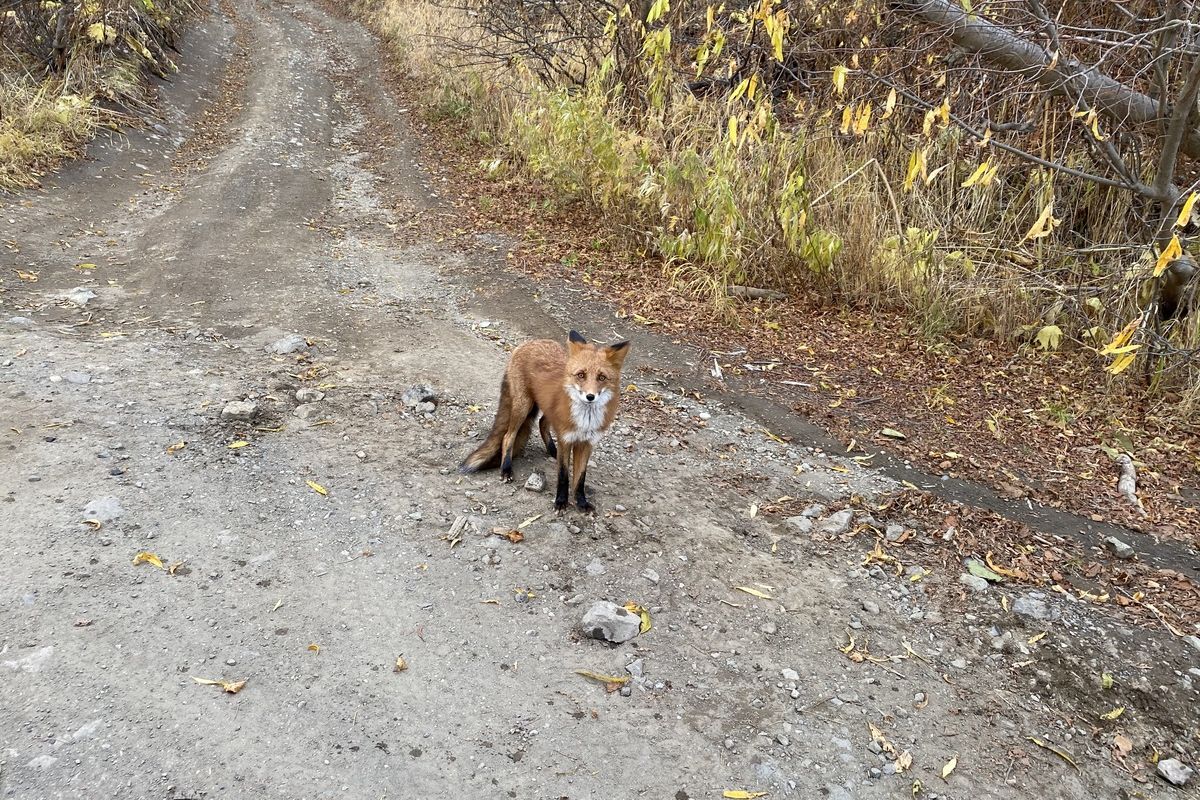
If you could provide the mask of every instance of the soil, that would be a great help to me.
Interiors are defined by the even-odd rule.
[[[0,422],[6,466],[0,481],[0,793],[3,798],[329,798],[333,797],[712,798],[730,790],[797,798],[1195,797],[1156,776],[1155,757],[1199,762],[1200,627],[1187,611],[1197,563],[1183,546],[1032,505],[990,508],[971,485],[861,462],[791,410],[711,378],[708,352],[634,325],[572,284],[537,282],[507,266],[514,239],[445,227],[456,186],[422,156],[410,109],[389,92],[376,40],[361,26],[312,3],[240,1],[197,21],[184,41],[180,75],[162,88],[158,126],[101,142],[43,189],[5,202],[0,321]],[[562,338],[571,326],[596,339],[632,338],[621,415],[587,472],[598,515],[553,515],[551,494],[522,488],[530,472],[553,464],[531,445],[510,485],[489,474],[461,477],[454,468],[489,426],[507,349],[535,335]],[[579,620],[600,599],[645,607],[652,627],[621,646],[585,638]],[[963,556],[987,557],[1011,576],[982,588],[963,584]],[[409,388],[430,385],[437,408],[420,412],[403,401]],[[1115,534],[1135,547],[1130,562],[1107,555],[1099,541]],[[258,413],[245,421],[223,419],[226,404],[249,399]],[[1097,564],[1095,592],[1071,580]],[[299,404],[297,390],[316,390],[323,398]],[[629,680],[590,680],[576,669]],[[272,349],[293,334],[293,353]]]

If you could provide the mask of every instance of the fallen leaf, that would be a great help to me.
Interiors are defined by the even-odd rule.
[[[93,519],[89,518],[84,520],[82,524],[86,525],[92,528],[92,530],[100,530],[102,527],[102,522],[97,519]]]
[[[187,444],[186,441],[181,441],[174,444],[172,444],[166,447],[166,452],[172,454],[177,452],[185,448]]]
[[[136,554],[132,561],[132,565],[136,566],[142,563],[149,563],[161,569],[165,569],[164,565],[159,557],[153,553],[147,551],[143,551]]]
[[[885,427],[878,432],[883,436],[899,440],[903,440],[908,439],[906,435],[898,430],[889,427]]]
[[[248,680],[237,681],[237,682],[199,678],[193,676],[193,680],[198,684],[203,685],[212,685],[221,686],[226,693],[237,694],[246,684]]]
[[[743,592],[762,599],[774,599],[771,595],[749,587],[737,586],[736,589]]]
[[[1047,632],[1041,632],[1027,639],[1027,644],[1034,644],[1047,636]]]
[[[969,559],[966,563],[968,570],[972,575],[983,578],[988,581],[997,583],[1006,581],[1004,577],[988,567],[982,562],[977,559]]]
[[[721,796],[729,800],[755,800],[753,799],[767,796],[768,792],[756,791],[752,792],[743,790],[725,790]]]
[[[1113,685],[1114,681],[1113,676],[1109,673],[1102,673],[1102,688],[1106,690],[1111,689]]]
[[[93,270],[97,268],[97,264],[89,262],[84,262],[76,265],[76,269],[83,271],[84,270]]]
[[[30,282],[38,282],[38,274],[18,269],[14,271],[20,279]]]
[[[171,575],[175,575],[178,569],[183,566],[185,562],[181,560],[181,561],[172,562],[167,568],[168,573]]]
[[[1122,757],[1130,753],[1133,747],[1133,742],[1129,737],[1122,734],[1118,734],[1114,736],[1113,742],[1114,748],[1118,751],[1118,755]]]
[[[895,762],[896,768],[896,772],[900,773],[910,768],[912,763],[912,757],[910,752],[906,750],[897,757]]]
[[[88,627],[92,625],[92,620],[88,619],[79,619],[74,623],[74,627],[78,627],[80,628],[84,627]]]
[[[1080,768],[1070,755],[1056,746],[1049,743],[1038,737],[1027,737],[1028,741],[1032,742],[1039,747],[1046,749],[1053,753],[1076,769],[1077,772],[1081,772]]]
[[[227,445],[227,449],[239,449],[247,446],[250,444],[248,441],[238,440]]]
[[[913,780],[911,792],[913,797],[917,797],[923,790],[923,786],[920,780]]]
[[[1003,576],[1018,580],[1022,580],[1027,577],[1026,573],[1016,569],[1009,569],[1004,567],[993,560],[993,554],[989,551],[985,556],[985,560],[988,567],[994,572]]]
[[[941,776],[944,781],[947,781],[948,777],[953,773],[957,766],[957,754],[941,768]]]
[[[320,484],[311,480],[306,480],[307,486],[322,496],[328,496],[328,490]]]
[[[492,533],[503,538],[507,539],[514,544],[523,541],[524,535],[520,530],[501,527],[493,527]]]
[[[481,604],[485,604],[500,605],[500,601],[497,599],[488,599],[480,601]]]
[[[874,723],[868,721],[868,727],[873,741],[877,742],[883,750],[885,752],[895,757],[897,756],[896,750],[883,733]]]
[[[397,656],[394,667],[394,672],[398,673],[407,670],[408,666],[407,662],[402,655]]]
[[[634,601],[629,601],[624,606],[629,612],[639,615],[641,621],[640,626],[639,634],[643,634],[651,630],[652,626],[651,618],[647,609]]]
[[[1125,710],[1124,706],[1114,708],[1110,711],[1100,715],[1100,719],[1107,721],[1115,720],[1121,716]]]
[[[591,680],[604,684],[606,691],[610,693],[618,689],[630,680],[628,676],[616,676],[606,675],[587,670],[575,670],[575,673]]]
[[[320,644],[312,643],[307,646],[307,650],[315,653],[319,654],[321,649]]]

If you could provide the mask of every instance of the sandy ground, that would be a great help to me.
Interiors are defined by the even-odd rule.
[[[199,21],[187,40],[182,72],[163,92],[163,119],[153,128],[101,143],[48,187],[5,203],[0,331],[0,547],[0,798],[719,798],[727,789],[798,798],[1189,797],[1200,779],[1176,788],[1157,775],[1153,755],[1197,765],[1200,640],[1132,628],[1088,605],[1005,585],[976,591],[933,563],[862,564],[876,537],[861,513],[842,531],[836,509],[896,488],[896,478],[820,450],[820,440],[778,442],[772,412],[698,390],[708,367],[688,347],[636,331],[625,381],[638,384],[588,471],[598,515],[553,517],[552,494],[522,488],[528,474],[553,465],[532,445],[511,486],[453,470],[489,425],[507,345],[576,327],[601,341],[630,333],[607,310],[589,306],[567,287],[538,287],[504,271],[504,241],[479,238],[453,247],[409,224],[448,190],[418,163],[401,108],[387,93],[374,41],[362,28],[304,2],[247,2]],[[654,627],[621,646],[584,638],[579,621],[601,599],[645,606]],[[883,520],[930,544],[946,535],[943,519]],[[761,512],[786,495],[813,506],[811,523]],[[436,391],[436,410],[424,414],[404,403],[405,390],[425,383]],[[247,399],[258,409],[247,421],[221,419],[226,403]],[[629,678],[620,689],[580,677],[576,669]],[[274,353],[271,346],[296,333],[308,342],[299,352]],[[247,681],[236,695],[192,679]],[[170,570],[132,562],[140,551],[155,553]],[[515,544],[492,533],[519,527],[525,539]],[[324,399],[298,404],[301,387]]]

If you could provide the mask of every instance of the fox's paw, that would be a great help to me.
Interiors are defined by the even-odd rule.
[[[555,501],[555,510],[556,516],[562,516],[565,512],[569,504],[565,501]]]
[[[501,483],[512,483],[514,479],[512,471],[508,472],[501,472]]]
[[[596,513],[596,507],[590,502],[585,500],[577,503],[577,506],[580,511],[586,514],[593,515]]]

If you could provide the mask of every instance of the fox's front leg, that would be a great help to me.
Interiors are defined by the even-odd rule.
[[[572,487],[577,507],[583,512],[594,512],[594,506],[587,500],[585,485],[587,467],[592,449],[592,445],[588,442],[581,442],[572,445]]]
[[[572,447],[565,443],[557,449],[557,458],[558,474],[555,507],[557,513],[561,514],[567,506],[571,481],[569,471]]]

